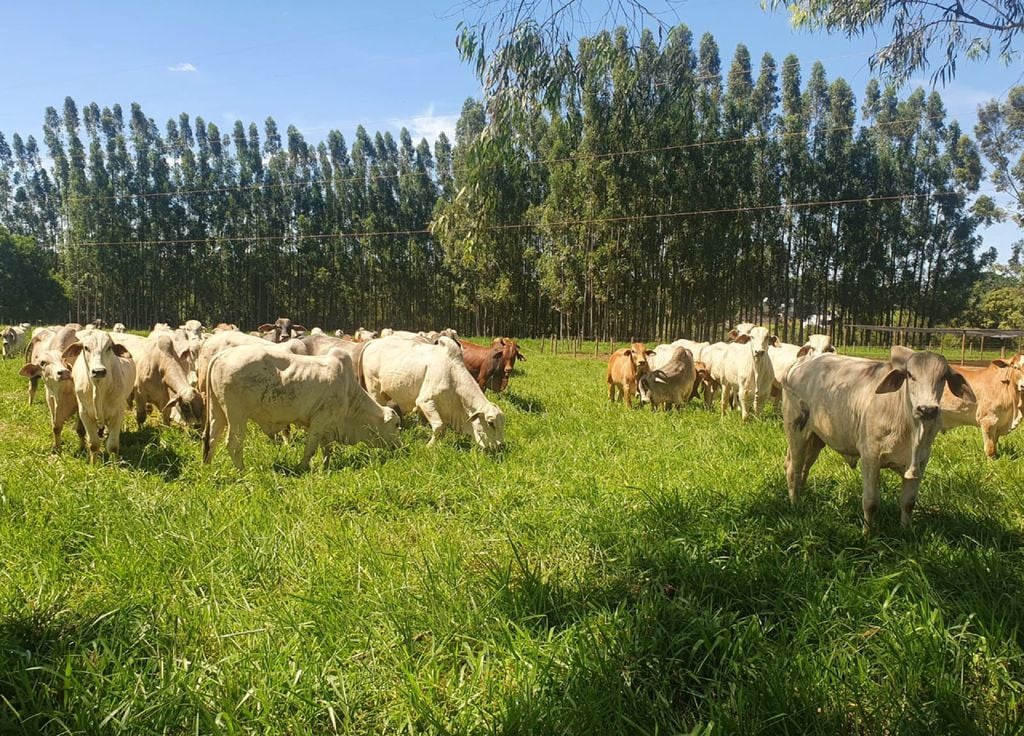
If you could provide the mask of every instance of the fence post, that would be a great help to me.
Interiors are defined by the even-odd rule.
[[[966,340],[967,338],[966,331],[962,331],[962,336],[961,359],[960,364],[963,365],[965,364],[966,348]]]

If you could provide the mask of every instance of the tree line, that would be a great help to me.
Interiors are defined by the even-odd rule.
[[[983,172],[978,146],[946,113],[940,94],[917,89],[903,97],[871,80],[859,101],[844,79],[829,80],[820,61],[806,71],[794,55],[778,63],[767,53],[756,68],[745,45],[738,46],[726,71],[710,33],[697,40],[680,24],[659,43],[648,31],[634,38],[623,28],[581,40],[572,68],[541,106],[495,123],[484,100],[466,100],[452,142],[442,133],[434,144],[358,127],[350,145],[338,130],[315,144],[290,125],[282,136],[274,119],[222,131],[214,123],[184,114],[161,127],[138,106],[79,106],[70,98],[45,112],[42,138],[0,135],[0,226],[33,242],[53,276],[54,295],[37,288],[38,302],[0,303],[1,317],[121,321],[134,326],[187,318],[257,324],[281,315],[326,327],[455,327],[467,333],[552,334],[608,338],[720,337],[722,326],[740,320],[760,321],[797,340],[809,315],[831,319],[833,329],[854,322],[926,326],[947,322],[963,310],[994,251],[981,252],[977,227],[992,216],[991,200],[976,195]]]

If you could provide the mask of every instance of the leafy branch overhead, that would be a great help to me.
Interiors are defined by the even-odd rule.
[[[881,0],[870,2],[859,0],[762,0],[762,5],[771,9],[788,8],[795,27],[809,29],[823,29],[831,33],[840,33],[852,38],[888,28],[891,38],[871,55],[871,66],[897,84],[907,81],[915,74],[936,65],[931,75],[932,82],[946,83],[955,77],[958,60],[962,55],[971,60],[989,59],[994,54],[1006,65],[1021,57],[1020,35],[1024,29],[1024,3],[1020,0],[985,0],[981,2],[963,2],[959,0]],[[941,53],[941,62],[933,57]]]

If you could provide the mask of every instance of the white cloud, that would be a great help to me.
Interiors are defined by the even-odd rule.
[[[440,133],[444,132],[450,140],[454,139],[455,126],[458,119],[458,114],[435,114],[434,104],[430,104],[425,112],[408,118],[391,118],[388,123],[396,129],[407,127],[414,142],[418,142],[421,138],[425,138],[430,142],[434,142]]]
[[[172,72],[189,72],[193,73],[198,72],[197,67],[191,63],[187,62],[179,62],[178,64],[168,67],[168,70]]]

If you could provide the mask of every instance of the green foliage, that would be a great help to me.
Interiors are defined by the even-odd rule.
[[[13,235],[0,227],[0,314],[5,322],[19,322],[27,320],[44,320],[59,319],[64,310],[64,297],[61,286],[51,273],[53,255],[44,251],[29,237]]]
[[[1024,227],[1024,86],[1015,86],[1009,91],[1005,100],[992,100],[979,107],[975,132],[982,150],[994,167],[990,177],[998,191],[1010,193],[1016,201],[1017,210],[1013,217],[1018,226]]]
[[[1020,694],[1024,673],[1024,496],[1019,433],[1002,440],[1003,458],[986,462],[977,429],[961,428],[937,438],[911,531],[899,529],[898,478],[886,473],[878,527],[871,538],[861,535],[860,476],[829,450],[812,469],[807,495],[795,509],[786,501],[783,433],[776,413],[749,424],[692,406],[675,413],[630,412],[605,400],[603,361],[546,355],[530,340],[509,393],[496,396],[508,419],[506,452],[488,456],[453,436],[427,449],[428,429],[408,420],[399,451],[349,448],[336,452],[327,469],[297,475],[302,436],[278,446],[253,428],[246,442],[247,471],[236,473],[224,453],[203,467],[198,438],[154,423],[122,434],[123,463],[91,466],[82,454],[50,455],[47,408],[25,403],[26,383],[12,360],[0,367],[0,580],[0,733],[501,733],[544,734],[730,733],[1018,733],[1024,716]]]
[[[931,65],[930,54],[942,53],[943,57],[932,74],[933,81],[947,82],[955,76],[957,62],[962,55],[970,59],[989,59],[994,50],[1002,62],[1008,65],[1021,57],[1020,35],[1024,30],[1024,4],[1019,0],[994,0],[982,3],[936,3],[929,0],[885,0],[866,2],[862,0],[762,0],[762,6],[774,9],[785,7],[791,15],[793,25],[799,28],[822,29],[851,37],[877,33],[880,27],[888,25],[891,39],[875,52],[871,59],[871,67],[882,70],[896,85],[904,82]]]

